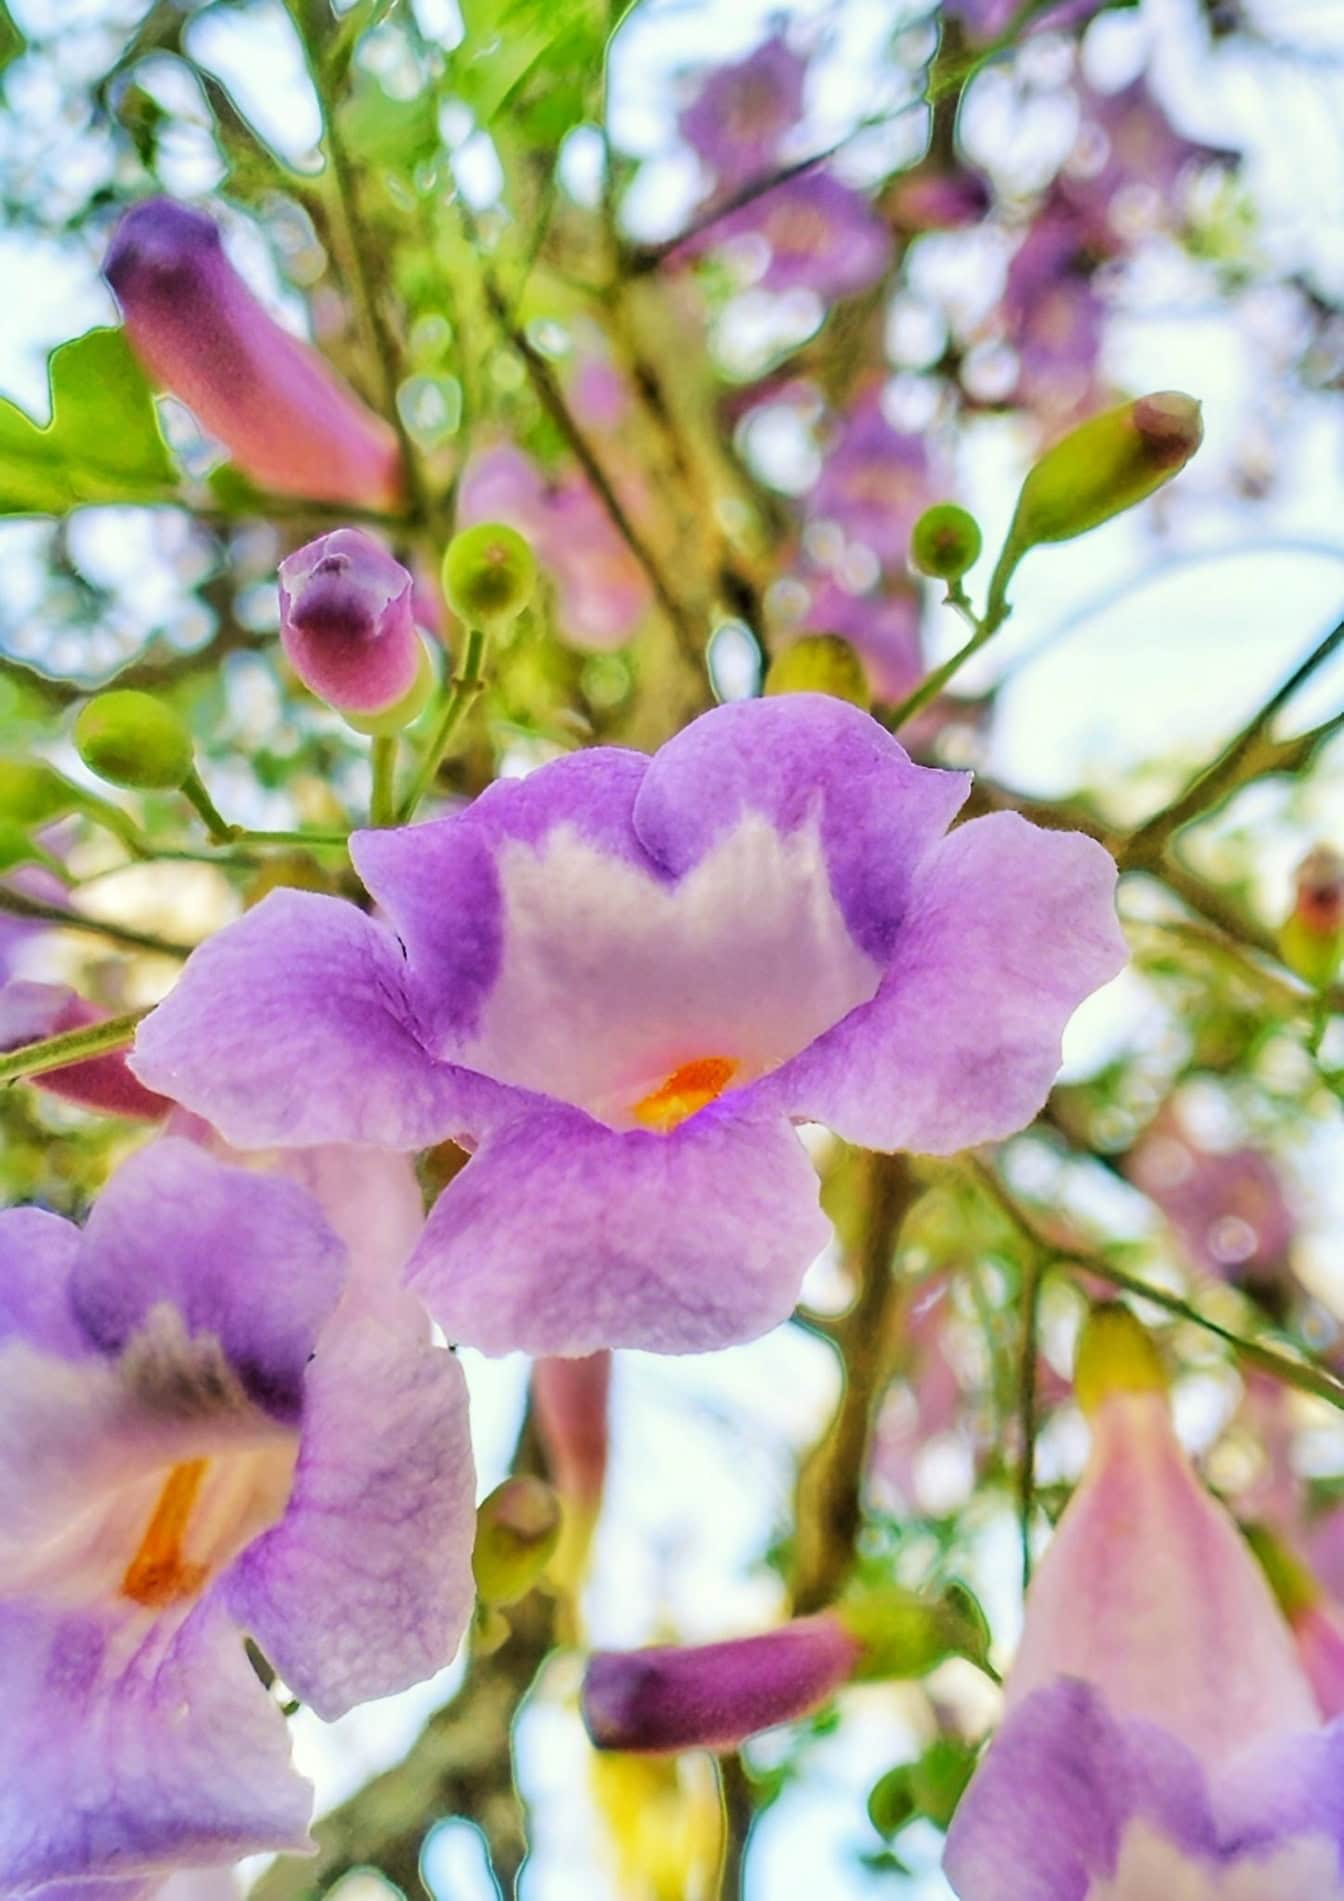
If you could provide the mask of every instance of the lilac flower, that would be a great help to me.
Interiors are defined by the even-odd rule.
[[[931,499],[928,452],[922,438],[897,431],[885,418],[879,390],[874,388],[862,395],[842,420],[818,478],[804,505],[808,520],[829,520],[841,525],[848,537],[867,546],[885,567],[904,569],[912,527]]]
[[[463,474],[458,503],[459,524],[464,527],[487,521],[502,521],[525,536],[556,585],[560,632],[576,646],[600,650],[621,646],[633,637],[650,606],[648,582],[591,486],[577,471],[558,484],[549,484],[533,462],[510,444],[500,443],[472,458]]]
[[[1325,1726],[1287,1629],[1261,1573],[1229,1517],[1203,1490],[1175,1436],[1166,1399],[1131,1339],[1088,1395],[1093,1431],[1092,1458],[1031,1586],[1021,1646],[1007,1686],[1007,1718],[964,1798],[949,1832],[945,1869],[961,1901],[1211,1901],[1338,1901],[1344,1894],[1344,1726]]]
[[[1020,0],[944,0],[943,13],[963,24],[977,41],[995,38],[1006,31],[1021,11]],[[1058,4],[1034,14],[1022,27],[1022,37],[1046,29],[1061,31],[1085,24],[1108,4],[1108,0],[1060,0]]]
[[[858,652],[875,699],[894,706],[918,684],[924,672],[920,630],[922,613],[919,591],[910,583],[897,580],[870,594],[854,594],[827,576],[810,583],[809,604],[795,632],[828,633],[840,636]]]
[[[1094,284],[1094,236],[1076,214],[1055,199],[1039,214],[1010,263],[999,310],[1005,333],[1017,353],[1019,363],[1018,394],[1023,403],[1067,415],[1089,406],[1097,398],[1097,375],[1106,307]]]
[[[44,904],[67,908],[71,899],[68,889],[53,872],[40,864],[22,863],[0,878],[0,888]],[[24,917],[0,909],[0,981],[14,973],[23,946],[52,927],[46,921]]]
[[[375,716],[403,701],[416,685],[425,656],[415,625],[413,576],[376,541],[361,530],[345,528],[326,534],[289,555],[279,566],[281,636],[286,653],[299,676],[312,692],[338,710]]]
[[[862,1655],[862,1645],[837,1614],[828,1612],[790,1622],[768,1633],[701,1646],[652,1648],[630,1652],[594,1652],[583,1677],[582,1713],[588,1732],[597,1748],[641,1752],[668,1752],[692,1748],[731,1750],[757,1731],[796,1719],[820,1706],[851,1676]]]
[[[491,788],[462,814],[397,831],[356,833],[352,853],[387,925],[334,898],[278,891],[194,953],[173,993],[140,1027],[132,1068],[247,1146],[351,1141],[409,1150],[453,1136],[475,1153],[437,1201],[410,1276],[447,1333],[492,1351],[579,1354],[619,1344],[688,1351],[752,1337],[786,1317],[807,1264],[827,1238],[813,1172],[790,1125],[816,1119],[857,1144],[946,1153],[1020,1129],[1042,1103],[1058,1066],[1060,1033],[1075,1005],[1123,964],[1111,859],[1092,841],[995,814],[942,834],[969,790],[968,775],[922,769],[866,714],[822,695],[800,694],[719,707],[692,723],[651,758],[606,747],[578,753]]]
[[[715,220],[702,234],[678,247],[673,255],[687,257],[741,240],[763,240],[769,254],[759,282],[766,290],[783,293],[803,288],[827,300],[854,295],[875,283],[887,268],[892,252],[891,232],[865,196],[826,171],[813,170],[783,182]]]
[[[895,228],[909,234],[961,229],[984,220],[993,201],[989,185],[979,174],[962,167],[930,161],[897,174],[882,193],[881,207]]]
[[[247,1662],[240,1633],[249,1632],[295,1694],[327,1718],[426,1676],[449,1657],[469,1611],[473,1483],[461,1375],[452,1356],[432,1346],[406,1297],[373,1291],[387,1271],[370,1253],[355,1265],[315,1200],[293,1181],[224,1165],[180,1139],[165,1139],[132,1158],[99,1198],[84,1230],[30,1207],[0,1215],[0,1672],[7,1720],[0,1734],[0,1885],[7,1894],[75,1882],[149,1883],[176,1868],[224,1863],[258,1849],[304,1849],[311,1790],[291,1769],[284,1721]],[[343,1155],[325,1163],[344,1232],[398,1219],[385,1188],[389,1158]],[[378,1209],[353,1211],[373,1168]]]
[[[165,1115],[172,1106],[167,1099],[148,1090],[129,1071],[124,1052],[116,1051],[45,1072],[33,1078],[35,1085],[75,1103],[98,1112],[155,1120]],[[100,1021],[105,1014],[66,986],[15,979],[0,986],[0,1052],[16,1049],[33,1042]]]
[[[1265,1287],[1284,1280],[1295,1226],[1278,1170],[1262,1151],[1246,1146],[1222,1152],[1206,1150],[1188,1134],[1173,1111],[1158,1116],[1126,1159],[1125,1173],[1166,1215],[1191,1262],[1204,1273],[1239,1284]]]
[[[738,62],[716,68],[706,76],[694,100],[679,116],[681,133],[726,189],[740,186],[768,174],[784,140],[802,114],[806,63],[778,33]]]
[[[364,407],[315,350],[278,326],[225,258],[217,226],[207,215],[162,197],[135,204],[120,221],[103,270],[123,309],[128,339],[151,376],[190,408],[206,430],[221,439],[247,476],[278,492],[378,510],[394,510],[402,500],[403,478],[397,439],[388,424]]]
[[[1124,238],[1131,212],[1144,209],[1173,221],[1181,204],[1181,185],[1197,163],[1230,156],[1185,138],[1175,130],[1142,75],[1113,94],[1082,88],[1080,130],[1073,154],[1060,179],[1060,194],[1079,214],[1116,238]]]

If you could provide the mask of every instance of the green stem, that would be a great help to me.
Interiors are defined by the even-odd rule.
[[[440,764],[454,735],[482,689],[487,637],[483,630],[474,628],[468,632],[461,671],[454,678],[438,725],[420,762],[409,790],[398,815],[399,822],[406,823],[412,818],[421,800],[432,785]]]
[[[0,911],[19,918],[97,935],[128,947],[179,958],[187,957],[193,947],[165,940],[153,934],[111,921],[99,919],[52,904],[32,899],[18,892],[0,886]]]
[[[1020,1441],[1018,1473],[1018,1508],[1023,1590],[1029,1586],[1032,1572],[1032,1550],[1031,1537],[1035,1498],[1035,1445],[1037,1422],[1037,1380],[1038,1328],[1042,1259],[1038,1250],[1032,1249],[1024,1265],[1020,1293],[1020,1324],[1017,1402]]]
[[[246,844],[296,846],[317,849],[346,849],[348,845],[348,834],[340,832],[297,830],[273,830],[242,828],[234,828],[234,841]]]
[[[395,783],[398,752],[398,739],[396,734],[373,736],[371,752],[372,786],[370,809],[370,824],[375,827],[388,827],[395,823],[396,809]]]
[[[0,1057],[0,1083],[8,1083],[56,1069],[124,1047],[132,1040],[136,1027],[149,1010],[139,1009],[98,1023],[69,1031],[11,1051]]]
[[[975,630],[968,641],[940,666],[929,673],[911,693],[887,717],[885,723],[890,731],[896,731],[939,694],[969,660],[987,644],[1000,629],[1011,612],[1006,596],[1008,584],[1025,550],[1018,545],[1010,532],[992,575],[984,618],[976,619],[963,594],[959,598],[949,589],[948,602],[970,622]]]
[[[216,808],[204,783],[196,769],[192,768],[180,789],[202,819],[212,840],[220,844],[234,844],[238,838],[238,829],[227,822]]]

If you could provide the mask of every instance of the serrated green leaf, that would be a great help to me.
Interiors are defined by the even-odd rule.
[[[40,426],[16,405],[0,398],[0,515],[61,514],[82,503],[158,500],[175,482],[175,470],[161,434],[149,386],[120,329],[96,329],[55,349],[48,362],[53,420]]]

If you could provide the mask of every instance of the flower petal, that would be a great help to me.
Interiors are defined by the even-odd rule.
[[[0,1728],[0,1888],[7,1894],[58,1881],[128,1877],[235,1860],[247,1852],[306,1849],[312,1789],[291,1770],[286,1723],[255,1677],[236,1632],[208,1605],[173,1631],[154,1630],[135,1641],[125,1619],[59,1614],[12,1604],[0,1612],[0,1679],[5,1685],[5,1722]]]
[[[0,1344],[19,1338],[40,1350],[66,1358],[78,1358],[90,1352],[89,1343],[72,1312],[69,1299],[70,1276],[80,1245],[80,1232],[74,1224],[37,1208],[19,1208],[0,1212]]]
[[[449,1663],[471,1612],[475,1487],[464,1377],[455,1355],[426,1341],[421,1312],[407,1299],[399,1326],[361,1306],[343,1309],[321,1340],[308,1376],[304,1428],[293,1489],[284,1518],[243,1553],[225,1587],[233,1614],[256,1638],[291,1690],[328,1721],[365,1699],[393,1694]]]
[[[490,1352],[580,1355],[611,1345],[670,1352],[701,1351],[756,1337],[789,1315],[805,1269],[829,1237],[814,1172],[794,1132],[781,1122],[740,1117],[715,1104],[667,1135],[609,1129],[579,1112],[556,1105],[524,1116],[491,1137],[439,1198],[411,1265],[410,1282],[448,1334]]]
[[[393,936],[345,901],[289,890],[277,892],[194,951],[170,996],[140,1025],[130,1065],[141,1079],[208,1119],[239,1148],[355,1141],[411,1151],[471,1126],[470,1101],[485,1085],[433,1060],[420,1042],[405,994],[405,962]]]
[[[972,821],[956,829],[928,860],[879,992],[785,1066],[765,1087],[788,1114],[824,1123],[852,1142],[879,1149],[944,1154],[1007,1135],[1024,1127],[1041,1107],[1059,1068],[1062,1031],[1078,1003],[1121,969],[1127,955],[1114,910],[1115,865],[1099,845],[1081,835],[1042,831],[1012,813]]]

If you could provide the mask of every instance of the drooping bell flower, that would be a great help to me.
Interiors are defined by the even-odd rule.
[[[304,684],[323,701],[343,712],[366,717],[384,715],[415,694],[422,681],[426,664],[423,645],[415,627],[414,577],[371,536],[357,529],[346,528],[324,535],[289,555],[279,566],[280,625],[285,652]]]
[[[928,452],[923,438],[895,430],[884,414],[879,390],[869,389],[842,420],[815,485],[804,501],[808,521],[826,520],[838,524],[849,538],[869,548],[883,566],[903,571],[914,525],[931,500]]]
[[[439,1349],[364,1237],[397,1229],[388,1163],[414,1181],[401,1158],[313,1152],[297,1166],[325,1184],[332,1217],[292,1178],[223,1164],[190,1142],[168,1137],[135,1155],[99,1197],[84,1229],[33,1208],[0,1214],[0,1671],[7,1711],[0,1737],[0,1889],[64,1893],[60,1884],[149,1884],[176,1869],[226,1864],[251,1851],[305,1849],[312,1790],[291,1768],[285,1722],[243,1651],[246,1631],[293,1693],[326,1719],[427,1676],[449,1659],[469,1612],[473,1480],[461,1369]],[[366,1159],[379,1177],[367,1198]]]
[[[679,114],[679,131],[724,188],[731,189],[765,177],[778,159],[783,141],[802,116],[806,61],[789,46],[783,34],[776,34],[753,50],[746,58],[714,69],[706,75],[693,101]]]
[[[767,1633],[707,1645],[593,1653],[585,1672],[582,1699],[583,1721],[594,1744],[601,1749],[661,1753],[688,1749],[731,1750],[760,1730],[797,1719],[819,1707],[852,1676],[862,1655],[862,1644],[833,1611],[789,1622]]]
[[[122,306],[128,338],[147,371],[163,388],[178,397],[256,483],[281,493],[381,511],[394,511],[403,499],[403,474],[396,435],[387,423],[365,407],[312,347],[285,331],[260,304],[225,256],[217,226],[208,215],[165,198],[152,198],[135,205],[122,217],[107,253],[103,272]]]
[[[167,1099],[145,1088],[128,1068],[124,1051],[112,1051],[38,1074],[32,1080],[35,1086],[96,1112],[153,1120],[163,1118],[173,1106]],[[101,1021],[106,1014],[67,986],[15,979],[0,986],[0,1053]]]
[[[350,1141],[411,1151],[453,1137],[473,1155],[440,1196],[411,1264],[411,1281],[449,1336],[494,1351],[578,1355],[618,1344],[684,1352],[750,1338],[785,1319],[828,1228],[794,1123],[817,1120],[862,1146],[946,1154],[1023,1128],[1041,1105],[1057,1071],[1061,1031],[1079,1001],[1120,969],[1125,951],[1114,913],[1115,865],[1094,841],[997,814],[945,831],[969,790],[969,775],[919,768],[874,720],[842,701],[805,693],[722,706],[695,720],[652,757],[608,747],[582,751],[490,788],[461,814],[394,831],[356,833],[352,853],[382,920],[336,898],[278,890],[193,953],[175,990],[140,1026],[131,1067],[246,1147]]]
[[[1344,1894],[1344,1725],[1325,1725],[1282,1615],[1233,1521],[1206,1493],[1176,1438],[1156,1349],[1135,1320],[1121,1309],[1100,1309],[1083,1333],[1075,1386],[1094,1433],[1090,1461],[1031,1585],[1020,1650],[1007,1683],[1006,1716],[951,1825],[944,1868],[960,1901],[1267,1901],[1338,1901]]]

